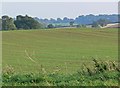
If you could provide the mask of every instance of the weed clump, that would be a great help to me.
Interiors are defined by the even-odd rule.
[[[88,67],[87,65],[83,64],[83,69],[79,71],[72,74],[68,74],[52,73],[47,73],[44,67],[44,70],[42,65],[41,69],[43,69],[40,71],[44,73],[37,72],[39,73],[35,73],[21,74],[15,72],[13,67],[11,66],[7,67],[3,69],[3,76],[2,74],[3,80],[3,85],[16,86],[16,85],[18,86],[22,85],[23,86],[117,86],[118,84],[119,78],[118,73],[119,75],[120,70],[117,65],[116,62],[103,61],[99,61],[95,59],[93,59],[93,61],[94,63],[92,68]]]

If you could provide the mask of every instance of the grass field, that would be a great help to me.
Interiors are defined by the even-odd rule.
[[[93,57],[99,60],[108,61],[108,60],[113,61],[117,61],[118,55],[118,29],[99,29],[101,30],[93,29],[81,29],[75,28],[77,29],[63,29],[35,30],[24,30],[16,31],[18,30],[12,31],[3,31],[2,33],[3,39],[2,43],[3,51],[2,53],[3,57],[3,69],[7,66],[12,66],[16,72],[22,73],[35,72],[33,73],[40,71],[42,65],[43,68],[44,67],[47,72],[52,72],[59,68],[59,73],[70,73],[74,72],[82,67],[83,62],[84,63],[91,66]]]

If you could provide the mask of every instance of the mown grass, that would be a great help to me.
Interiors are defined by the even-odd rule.
[[[90,57],[93,57],[99,60],[112,61],[117,61],[118,55],[118,29],[83,29],[77,28],[75,29],[58,29],[30,30],[23,30],[17,31],[19,30],[11,31],[3,31],[2,34],[3,39],[2,42],[2,48],[3,46],[2,54],[3,52],[2,57],[3,69],[7,67],[8,66],[12,66],[16,72],[23,73],[27,73],[31,72],[36,73],[39,71],[41,66],[45,68],[47,72],[52,72],[59,68],[59,72],[62,73],[73,73],[82,67],[82,63],[88,64],[88,65],[92,67],[92,61],[91,63],[92,58]],[[33,59],[31,61],[30,57],[31,58]]]

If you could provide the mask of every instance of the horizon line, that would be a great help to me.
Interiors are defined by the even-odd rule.
[[[0,18],[3,16],[8,16],[14,18],[15,18],[20,15],[23,16],[29,15],[27,16],[34,18],[36,17],[40,19],[52,19],[50,18],[55,19],[60,18],[60,19],[64,19],[66,17],[70,19],[74,19],[80,16],[85,16],[92,15],[96,16],[103,15],[119,15],[119,13],[113,13],[109,14],[103,13],[101,14],[82,14],[75,17],[63,16],[65,17],[55,17],[57,18],[53,17],[49,17],[49,18],[45,17],[35,16],[33,16],[29,14],[19,14],[15,16],[11,16],[6,14],[1,15]]]

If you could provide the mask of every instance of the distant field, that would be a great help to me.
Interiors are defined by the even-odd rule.
[[[37,30],[33,30],[7,31],[3,31],[3,39],[2,43],[3,51],[2,53],[3,57],[3,68],[4,68],[8,65],[14,67],[14,69],[18,72],[37,72],[41,70],[41,64],[43,68],[44,67],[47,72],[52,72],[57,69],[59,68],[61,73],[68,72],[73,72],[80,69],[83,63],[84,63],[91,66],[92,57],[93,57],[99,60],[105,60],[105,61],[109,60],[113,61],[114,60],[116,61],[118,57],[118,29],[99,29],[101,30],[93,29],[81,29],[75,28],[77,29],[61,29]]]

